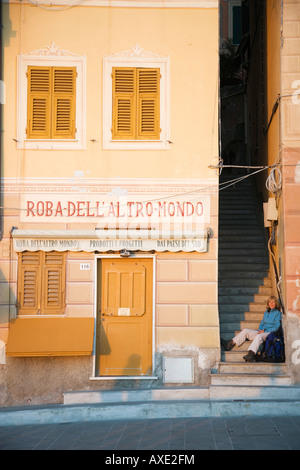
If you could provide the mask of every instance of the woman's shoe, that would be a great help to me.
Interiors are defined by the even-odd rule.
[[[255,362],[255,353],[253,351],[249,350],[247,355],[243,356],[243,359],[247,362]]]
[[[230,351],[235,345],[234,341],[232,340],[227,341],[221,338],[221,343],[225,350],[226,351]]]

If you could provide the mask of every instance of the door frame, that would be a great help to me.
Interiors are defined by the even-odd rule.
[[[153,375],[155,368],[155,309],[156,287],[155,281],[156,277],[156,264],[157,254],[138,253],[132,253],[129,259],[139,259],[143,258],[152,259],[153,272],[152,285],[152,370],[150,376],[96,376],[96,351],[97,329],[97,310],[98,282],[97,269],[98,261],[102,259],[126,259],[118,253],[112,254],[103,254],[99,253],[94,255],[94,321],[95,323],[93,345],[93,371],[90,380],[135,380],[151,380],[159,378]]]

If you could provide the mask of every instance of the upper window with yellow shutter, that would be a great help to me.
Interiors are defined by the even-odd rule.
[[[136,46],[128,51],[105,58],[103,70],[104,76],[103,82],[104,86],[103,109],[103,145],[105,149],[168,149],[170,138],[170,87],[169,58],[150,53],[143,53],[141,48]]]
[[[60,149],[81,150],[86,148],[86,58],[64,50],[62,55],[45,56],[43,49],[28,55],[18,55],[18,110],[17,143],[18,148],[33,149]]]
[[[50,138],[51,134],[51,128],[50,130],[51,120],[50,118],[51,114],[51,68],[47,67],[29,67],[27,72],[28,82],[28,94],[27,117],[27,138]]]
[[[75,113],[76,107],[75,103],[76,83],[76,69],[73,67],[28,67],[28,83],[27,128],[26,132],[29,139],[75,139]]]
[[[160,140],[160,115],[159,111],[160,103],[159,97],[160,83],[160,70],[148,68],[121,68],[113,67],[113,111],[112,138],[122,140]]]

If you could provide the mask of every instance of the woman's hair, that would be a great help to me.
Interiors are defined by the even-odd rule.
[[[274,296],[270,296],[267,301],[267,308],[270,309],[269,304],[269,303],[271,300],[275,301],[275,309],[276,307],[279,311],[280,306],[279,308],[279,303],[276,297]]]

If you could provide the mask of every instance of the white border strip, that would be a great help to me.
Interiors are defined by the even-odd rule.
[[[214,0],[208,1],[178,0],[160,1],[162,0],[142,1],[118,0],[73,0],[69,1],[65,0],[26,0],[25,5],[31,5],[45,9],[54,10],[58,7],[62,9],[73,8],[79,6],[83,7],[87,6],[96,7],[132,8],[198,8],[202,9],[213,8],[218,8],[218,2]],[[20,0],[3,0],[3,3],[18,4],[24,5],[24,1]]]

